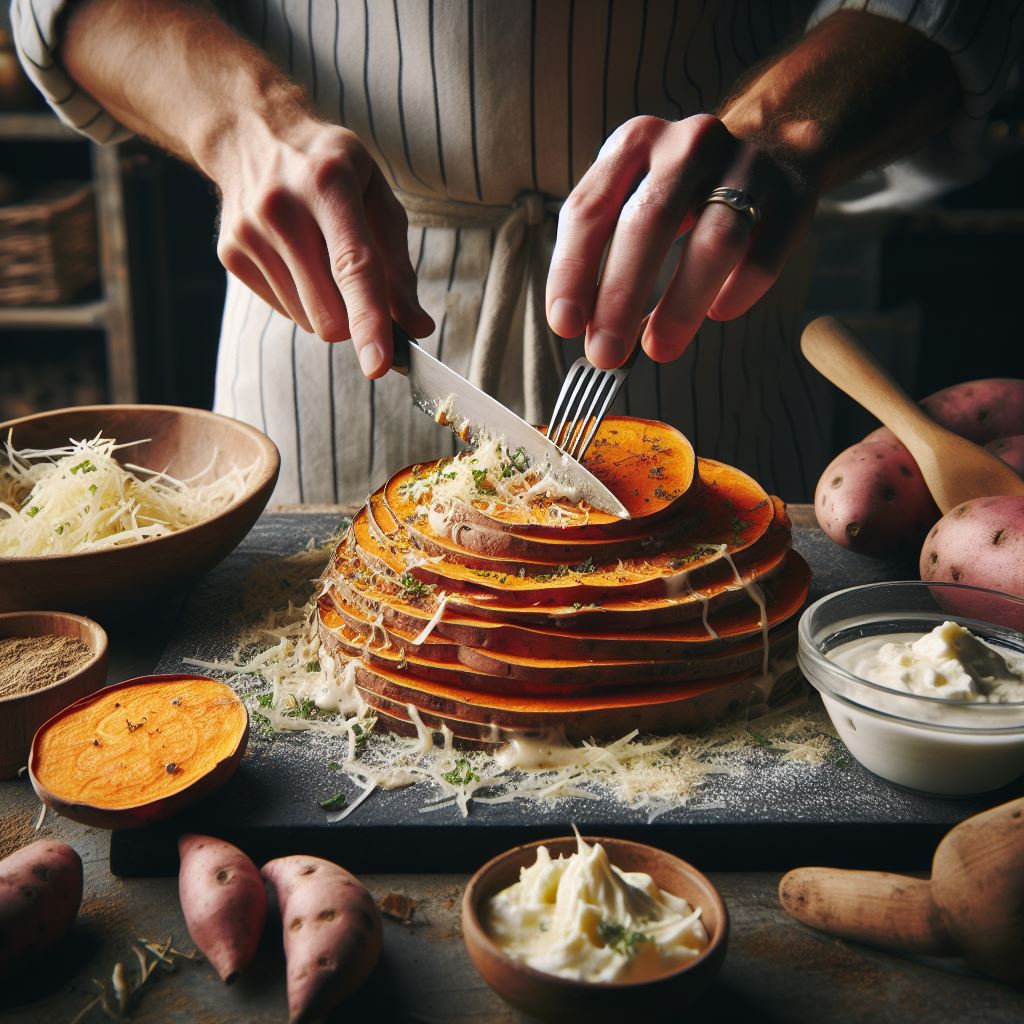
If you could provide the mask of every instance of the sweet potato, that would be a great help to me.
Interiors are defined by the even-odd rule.
[[[914,549],[939,514],[917,466],[907,450],[896,441],[875,440],[862,442],[844,451],[826,468],[817,486],[814,506],[817,519],[824,532],[836,542],[861,553],[881,557],[898,554],[910,544]]]
[[[1024,599],[1024,496],[1002,496],[976,499],[965,502],[953,509],[937,523],[929,533],[921,552],[920,567],[921,579],[927,582],[953,582],[1000,591]],[[1024,624],[1006,619],[1010,611],[1009,602],[982,595],[968,595],[963,600],[967,603],[952,610],[1019,628]]]
[[[81,859],[72,847],[64,843],[41,839],[17,851],[0,862],[0,977],[5,977],[38,958],[57,943],[74,922],[82,900],[83,872]]]
[[[1024,379],[995,378],[960,383],[943,389],[922,400],[921,405],[935,421],[955,433],[979,444],[984,444],[995,439],[1024,433]]]
[[[284,928],[284,947],[287,965],[287,987],[290,1024],[319,1018],[360,988],[370,975],[379,957],[382,944],[382,923],[376,904],[366,889],[355,877],[333,862],[309,856],[298,855],[275,859],[264,865],[262,874],[276,890]]]
[[[987,449],[1008,464],[1016,472],[1024,478],[1024,433],[1012,436],[999,438],[984,445]]]
[[[225,983],[231,984],[251,962],[258,948],[266,916],[267,902],[265,886],[258,868],[241,850],[222,840],[207,836],[186,833],[179,840],[180,869],[179,874],[179,895],[183,913],[192,940],[208,959]]]

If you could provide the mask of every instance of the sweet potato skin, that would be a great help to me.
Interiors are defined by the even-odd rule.
[[[186,833],[179,840],[179,896],[189,935],[227,984],[231,984],[252,961],[259,945],[266,917],[267,899],[264,882],[256,865],[238,848],[222,840],[207,836]]]
[[[982,445],[997,438],[1024,433],[1024,379],[995,378],[960,383],[943,389],[922,400],[921,405],[936,422],[957,434]]]
[[[986,448],[1010,466],[1015,472],[1024,477],[1024,433],[1012,436],[999,438],[986,444]]]
[[[333,862],[311,856],[295,855],[272,860],[263,866],[262,875],[275,888],[283,922],[290,1024],[299,1024],[321,1017],[360,988],[372,972],[379,958],[382,944],[382,926],[380,914],[370,893],[355,877]]]
[[[83,882],[82,862],[76,851],[69,844],[48,840],[41,840],[20,849],[0,862],[0,977],[5,977],[35,960],[56,944],[74,922],[82,900]]]
[[[839,454],[825,470],[816,489],[814,508],[819,525],[828,536],[841,545],[861,553],[879,557],[896,554],[905,549],[908,543],[915,549],[939,514],[917,466],[907,450],[898,441],[875,440],[862,442]]]
[[[926,582],[953,582],[1000,591],[1024,598],[1024,496],[1002,496],[969,500],[956,507],[940,520],[929,533],[921,552],[920,567],[921,578]],[[966,595],[961,598],[967,604],[949,610],[1005,623],[1007,603],[980,595]]]

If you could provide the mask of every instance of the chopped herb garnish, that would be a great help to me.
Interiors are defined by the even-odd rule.
[[[479,781],[479,777],[472,768],[469,761],[464,758],[457,758],[453,769],[441,776],[453,786],[464,786],[474,781]]]
[[[756,744],[767,749],[774,749],[774,744],[768,738],[752,729],[748,728],[747,731]]]
[[[632,958],[636,951],[636,947],[642,943],[652,941],[652,936],[636,931],[630,931],[622,924],[617,922],[601,921],[598,927],[599,935],[606,945],[627,959]]]
[[[97,490],[97,485],[95,484],[90,484],[88,489],[91,494],[95,494]]]
[[[409,596],[422,597],[431,594],[435,588],[435,584],[427,584],[420,580],[410,573],[406,572],[399,578],[399,584],[405,596]]]
[[[42,509],[38,506],[32,506],[27,513],[28,517],[32,518],[36,516]]]
[[[357,723],[352,726],[352,732],[355,738],[354,746],[354,750],[357,754],[365,748],[368,740],[368,733]]]
[[[82,462],[72,467],[70,471],[72,474],[83,473],[97,472],[97,467],[93,464],[91,460],[87,459]]]
[[[487,486],[487,469],[472,469],[471,471],[474,481],[475,486],[478,491],[493,491],[491,487]]]
[[[305,697],[297,699],[293,697],[293,706],[283,713],[288,717],[299,718],[306,720],[318,718],[319,710],[313,700]]]
[[[261,694],[257,695],[256,699],[259,707],[268,708],[273,706],[273,693],[271,692]]]
[[[319,659],[314,659],[306,663],[305,668],[306,672],[311,673],[321,671],[321,664]]]
[[[319,806],[323,809],[329,811],[340,810],[346,807],[348,803],[348,799],[345,793],[340,792],[319,802]]]
[[[573,570],[578,573],[591,573],[595,571],[595,566],[593,557],[589,557],[589,558],[573,567]]]

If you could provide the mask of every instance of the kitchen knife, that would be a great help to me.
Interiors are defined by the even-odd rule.
[[[483,433],[498,438],[512,451],[522,447],[534,468],[542,468],[546,462],[561,481],[577,489],[585,500],[595,508],[624,519],[630,519],[628,511],[609,489],[581,464],[567,455],[545,436],[494,398],[486,394],[427,352],[395,324],[393,328],[394,350],[393,369],[408,378],[413,402],[423,412],[437,421],[459,425],[458,434],[465,440],[473,441]]]

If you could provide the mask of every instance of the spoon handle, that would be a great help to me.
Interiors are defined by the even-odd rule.
[[[815,319],[805,328],[801,340],[801,348],[808,361],[829,380],[855,400],[893,431],[907,447],[913,449],[913,439],[933,426],[932,421],[863,347],[854,334],[836,318],[826,316]]]

